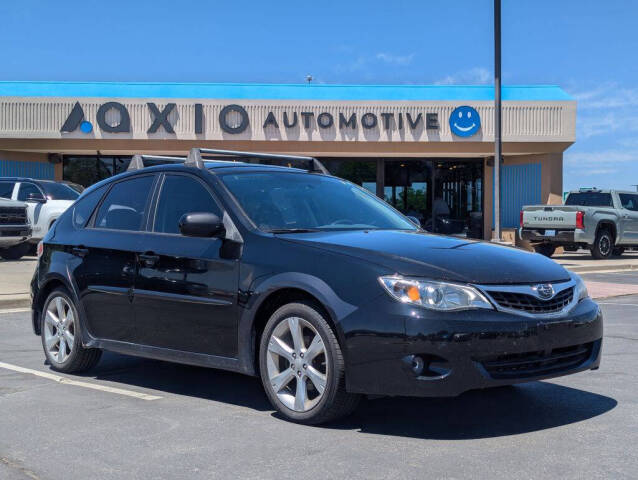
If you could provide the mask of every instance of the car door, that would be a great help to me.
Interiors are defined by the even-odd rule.
[[[33,238],[41,238],[46,231],[43,225],[43,211],[47,200],[42,190],[35,184],[31,182],[20,182],[18,185],[17,200],[19,201],[26,202],[28,207],[28,216],[32,226]]]
[[[225,258],[222,248],[226,239],[189,237],[181,235],[178,225],[181,217],[186,213],[201,212],[216,213],[221,219],[223,213],[209,186],[198,177],[183,173],[170,173],[163,176],[153,217],[149,223],[148,232],[143,235],[143,251],[138,257],[138,267],[134,293],[134,307],[139,343],[155,347],[233,358],[237,353],[237,328],[239,312],[237,301],[239,259]]]
[[[638,194],[622,193],[618,193],[622,209],[621,211],[622,219],[621,218],[623,232],[622,239],[622,243],[627,244],[638,244]]]
[[[72,270],[86,314],[86,323],[90,334],[97,338],[130,342],[135,340],[135,329],[133,317],[132,298],[137,256],[142,244],[142,229],[146,223],[148,210],[156,176],[149,174],[126,178],[113,184],[103,198],[85,229],[72,240],[68,241],[71,253],[79,258],[78,265]]]

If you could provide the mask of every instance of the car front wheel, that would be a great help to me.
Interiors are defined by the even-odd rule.
[[[66,289],[59,288],[52,291],[45,302],[41,317],[41,336],[44,352],[47,360],[53,370],[68,373],[86,371],[97,364],[101,356],[101,350],[83,348],[78,330],[79,316],[74,303]]]
[[[356,407],[359,399],[358,395],[348,393],[345,389],[345,368],[341,349],[334,332],[318,308],[311,303],[300,302],[284,305],[274,312],[267,323],[261,338],[259,359],[261,379],[270,402],[284,417],[295,422],[309,424],[325,423],[351,413]]]

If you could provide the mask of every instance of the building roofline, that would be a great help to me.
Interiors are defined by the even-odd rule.
[[[0,81],[0,97],[74,97],[119,98],[157,98],[263,100],[274,100],[375,101],[489,101],[494,99],[494,87],[489,85],[354,85],[332,84],[277,84],[255,83],[170,83],[148,82],[64,82],[42,81]],[[557,85],[518,85],[502,87],[502,97],[504,101],[574,101],[573,97]]]

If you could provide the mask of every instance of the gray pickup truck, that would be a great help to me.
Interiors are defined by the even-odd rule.
[[[9,260],[14,260],[18,259],[27,253],[30,248],[29,239],[31,238],[32,230],[28,218],[27,205],[26,203],[0,198],[0,257]]]
[[[567,251],[575,251],[579,248],[588,248],[595,259],[605,259],[615,255],[621,255],[627,247],[638,247],[638,193],[628,191],[581,189],[581,190],[569,192],[564,205],[543,205],[525,206],[521,212],[519,233],[521,238],[529,241],[537,252],[550,257],[558,246],[562,246]]]

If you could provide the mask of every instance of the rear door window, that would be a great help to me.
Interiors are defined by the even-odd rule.
[[[149,203],[149,198],[155,177],[151,174],[118,182],[111,189],[102,203],[98,210],[94,224],[95,228],[100,228],[116,230],[137,231],[141,230],[143,221],[145,219]]]
[[[12,199],[12,194],[15,184],[15,182],[2,181],[1,183],[0,181],[0,198]]]

